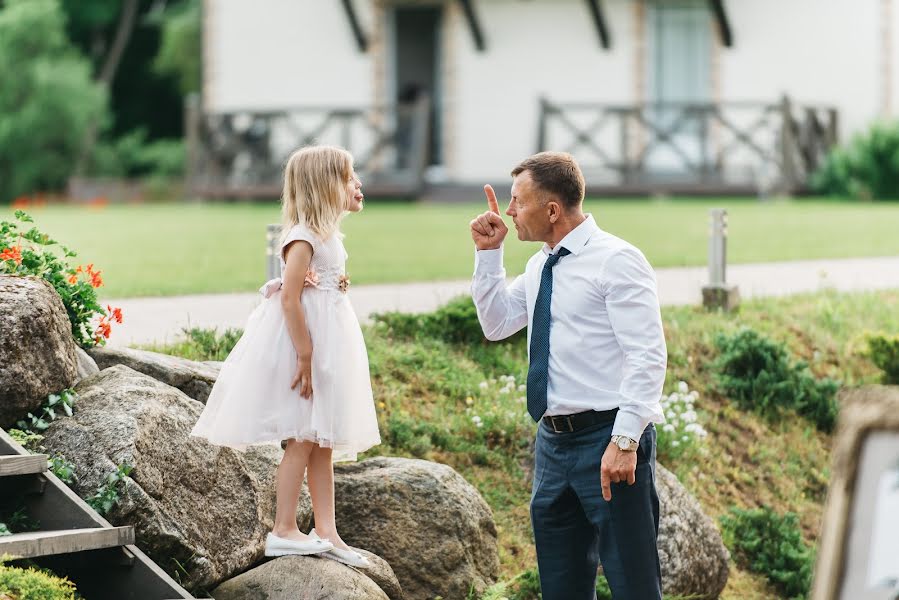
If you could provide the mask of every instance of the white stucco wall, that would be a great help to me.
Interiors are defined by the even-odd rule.
[[[722,49],[720,60],[721,100],[774,100],[786,92],[795,102],[835,105],[840,111],[842,137],[863,127],[878,115],[881,102],[879,0],[754,0],[747,2],[730,0],[726,3],[734,35],[735,47]]]
[[[338,0],[204,0],[204,100],[207,111],[278,109],[298,105],[355,106],[373,103],[372,53],[359,51],[346,16]],[[372,16],[369,2],[355,2],[364,31],[372,32]]]
[[[595,26],[585,2],[581,0],[558,0],[551,2],[522,2],[518,0],[491,0],[475,3],[487,42],[487,52],[476,51],[464,19],[459,16],[453,26],[454,44],[456,49],[454,95],[446,101],[448,110],[454,111],[456,141],[449,163],[453,177],[463,181],[493,180],[505,176],[521,159],[535,151],[537,141],[538,99],[542,96],[558,102],[570,101],[631,102],[635,94],[633,41],[634,11],[631,0],[612,0],[604,3],[612,38],[612,50],[601,49]],[[617,135],[615,129],[609,127],[607,135]]]

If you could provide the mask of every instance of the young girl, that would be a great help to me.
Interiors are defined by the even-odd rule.
[[[242,449],[248,444],[288,442],[277,472],[275,526],[266,539],[265,556],[292,554],[318,554],[356,566],[367,566],[366,559],[348,547],[338,535],[335,522],[333,461],[355,460],[356,454],[380,443],[369,375],[367,352],[357,319],[347,296],[346,255],[338,225],[345,213],[363,210],[361,184],[354,172],[351,155],[343,149],[322,146],[299,149],[289,158],[285,169],[282,202],[281,278],[270,281],[260,290],[266,298],[250,315],[245,332],[226,360],[204,410],[192,432],[212,443]],[[298,530],[295,514],[305,471],[317,529],[306,535]]]

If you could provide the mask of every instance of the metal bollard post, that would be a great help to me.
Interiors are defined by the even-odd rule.
[[[727,227],[727,213],[725,209],[710,209],[710,227],[708,256],[709,286],[723,286],[726,281],[726,249]]]
[[[266,228],[266,265],[267,281],[280,276],[279,241],[280,243],[281,228],[280,224],[269,224]]]
[[[739,296],[737,287],[727,285],[726,278],[727,211],[723,209],[711,209],[708,254],[708,262],[709,284],[702,288],[703,305],[709,308],[722,308],[726,310],[733,310],[738,306]]]

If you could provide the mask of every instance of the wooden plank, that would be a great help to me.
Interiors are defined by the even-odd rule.
[[[41,454],[35,454],[31,455],[8,455],[0,456],[0,476],[6,476],[41,473],[47,471],[48,465],[48,456]]]
[[[21,558],[32,558],[122,546],[133,544],[135,539],[133,526],[79,529],[19,533],[9,536],[0,537],[0,555],[6,554]]]

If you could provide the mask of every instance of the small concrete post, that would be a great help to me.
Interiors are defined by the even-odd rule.
[[[710,224],[708,260],[709,283],[702,288],[703,305],[708,308],[722,308],[729,311],[735,309],[740,301],[737,286],[729,286],[726,282],[726,253],[727,231],[727,211],[723,209],[710,209]]]
[[[270,280],[280,276],[279,244],[280,240],[281,228],[280,224],[269,224],[266,228],[266,267],[267,279]]]

